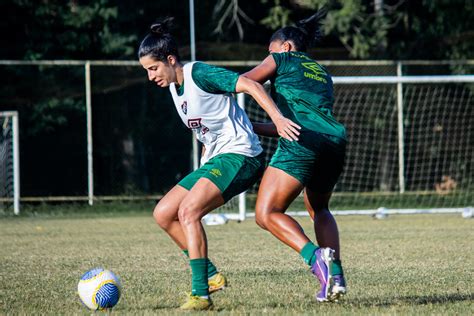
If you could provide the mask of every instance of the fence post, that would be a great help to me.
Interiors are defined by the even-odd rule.
[[[19,125],[18,112],[15,111],[12,117],[12,121],[13,135],[14,138],[13,143],[13,165],[14,173],[13,171],[14,181],[14,214],[19,216],[20,208],[20,177],[19,154]]]
[[[87,148],[88,170],[88,201],[89,205],[93,205],[94,192],[93,169],[93,151],[92,140],[93,142],[92,133],[92,128],[91,93],[91,89],[90,66],[90,61],[86,61],[85,66],[85,75],[86,103],[87,137]]]
[[[246,218],[246,191],[243,192],[239,194],[239,220],[243,222]],[[238,94],[237,95],[237,102],[240,107],[245,110],[245,95],[244,93],[240,93]]]
[[[405,190],[405,178],[404,145],[405,147],[404,140],[404,128],[403,105],[403,86],[400,80],[397,84],[397,101],[398,123],[398,149],[399,171],[399,192],[404,194]],[[397,77],[401,78],[403,76],[402,69],[402,64],[399,60],[397,63]]]

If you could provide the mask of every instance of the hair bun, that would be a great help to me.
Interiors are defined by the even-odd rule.
[[[150,27],[150,31],[153,35],[154,34],[162,36],[162,35],[169,34],[172,27],[174,18],[172,17],[166,17],[165,19],[161,20],[159,20],[151,25]]]

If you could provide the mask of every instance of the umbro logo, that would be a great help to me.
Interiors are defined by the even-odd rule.
[[[220,170],[218,169],[211,169],[210,172],[213,176],[217,177],[222,176],[222,174]]]

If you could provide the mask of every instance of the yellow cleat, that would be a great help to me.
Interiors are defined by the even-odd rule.
[[[225,288],[226,288],[227,284],[227,280],[223,274],[219,272],[216,274],[208,279],[209,290],[209,294],[216,292]]]
[[[189,294],[188,299],[188,301],[182,305],[180,307],[181,310],[207,310],[212,308],[213,304],[210,298],[206,298],[208,299],[202,297]]]

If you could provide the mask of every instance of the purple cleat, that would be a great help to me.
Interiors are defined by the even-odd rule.
[[[332,278],[332,284],[329,295],[329,300],[337,302],[342,296],[346,294],[347,291],[346,284],[345,280],[343,275],[334,275]]]
[[[311,271],[318,279],[321,285],[321,290],[316,296],[316,300],[320,302],[328,301],[329,292],[330,288],[331,274],[331,262],[333,259],[334,250],[330,248],[318,248],[315,252],[316,260],[311,267]]]

